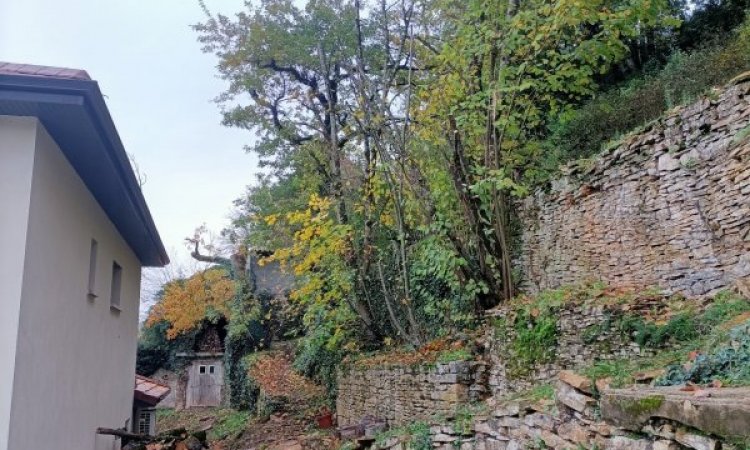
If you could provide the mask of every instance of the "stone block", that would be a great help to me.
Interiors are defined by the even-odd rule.
[[[623,436],[616,436],[605,441],[605,450],[651,450],[651,445],[650,441],[643,439],[636,439]]]
[[[593,416],[596,400],[586,395],[581,393],[565,383],[559,382],[557,384],[556,399],[559,404],[588,416]]]
[[[559,380],[578,390],[588,394],[593,394],[593,384],[591,380],[572,371],[567,370],[559,371],[558,378]]]
[[[590,440],[590,433],[588,429],[574,422],[570,421],[561,424],[557,429],[557,434],[564,439],[577,444],[587,444]]]
[[[675,438],[677,442],[687,447],[697,450],[716,450],[720,448],[721,444],[716,439],[703,435],[688,431],[682,428],[677,430]]]
[[[668,419],[696,429],[706,434],[721,436],[750,437],[750,388],[706,389],[707,397],[697,397],[691,392],[683,392],[678,388],[671,387],[667,388],[640,388],[609,390],[604,393],[600,402],[602,418],[615,425],[638,432],[654,417]]]

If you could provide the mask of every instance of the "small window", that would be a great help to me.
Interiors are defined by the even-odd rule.
[[[201,374],[205,374],[206,372],[206,366],[202,365],[200,365],[199,368],[199,373]]]
[[[121,306],[121,302],[122,272],[122,268],[117,262],[113,262],[112,271],[111,298],[111,307],[115,309],[120,310]]]
[[[153,435],[154,429],[153,425],[154,413],[152,410],[140,410],[138,417],[138,428],[137,433],[144,435]]]
[[[96,270],[97,262],[98,246],[98,242],[92,238],[90,248],[89,275],[88,282],[88,290],[87,295],[90,300],[94,300],[97,296],[95,292]]]
[[[209,374],[214,374],[215,372],[215,367],[214,365],[210,365],[209,368]]]

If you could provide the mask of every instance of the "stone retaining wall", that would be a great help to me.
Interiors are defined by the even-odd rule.
[[[513,310],[501,308],[490,312],[483,340],[484,354],[477,357],[482,361],[468,361],[434,365],[392,365],[380,367],[351,367],[341,370],[338,375],[337,409],[339,425],[347,426],[356,424],[367,418],[385,420],[389,426],[396,426],[437,415],[450,416],[462,405],[491,397],[501,399],[544,382],[554,380],[561,370],[574,369],[600,361],[650,355],[654,350],[640,347],[628,336],[623,336],[614,323],[626,314],[656,313],[666,307],[668,297],[655,295],[649,298],[637,299],[635,304],[596,304],[596,300],[579,303],[562,304],[555,312],[557,341],[549,361],[526,370],[522,373],[515,372],[513,363],[517,360],[510,349],[515,338],[515,329],[507,324],[512,321]]]
[[[540,363],[533,367],[524,367],[522,374],[516,371],[514,364],[517,360],[512,352],[512,342],[516,337],[516,331],[510,323],[514,314],[512,310],[501,308],[490,312],[484,341],[487,346],[486,358],[489,364],[488,391],[498,398],[528,389],[543,382],[553,380],[561,370],[575,369],[601,361],[647,356],[653,354],[655,350],[639,346],[630,336],[624,336],[617,326],[617,322],[627,314],[638,315],[645,311],[655,313],[667,307],[668,298],[664,296],[655,296],[634,300],[635,304],[613,304],[605,305],[588,302],[578,304],[574,303],[564,304],[554,313],[556,321],[556,344],[551,351],[553,355],[548,362]]]
[[[386,421],[389,426],[399,426],[417,420],[437,415],[449,416],[455,413],[456,409],[470,401],[477,392],[483,390],[484,382],[477,383],[478,379],[483,377],[484,364],[475,362],[453,362],[445,364],[408,366],[404,365],[392,365],[384,367],[350,367],[339,372],[338,379],[337,413],[339,426],[355,425],[365,418],[381,419]]]
[[[517,262],[525,276],[524,287],[527,291],[537,291],[590,280],[601,280],[613,285],[629,285],[635,287],[657,286],[690,295],[702,295],[737,283],[750,283],[750,128],[750,83],[746,82],[725,89],[712,98],[704,98],[694,104],[676,109],[594,160],[571,167],[566,176],[554,183],[550,193],[536,193],[522,205],[522,254]]]
[[[529,402],[511,402],[478,414],[465,423],[450,421],[432,424],[429,431],[429,440],[432,448],[439,450],[498,450],[547,449],[570,450],[592,449],[611,450],[714,450],[743,448],[732,446],[728,441],[738,442],[750,436],[748,419],[750,390],[738,389],[722,397],[719,390],[713,393],[718,397],[713,400],[696,398],[690,393],[682,393],[680,398],[674,398],[674,413],[668,420],[659,415],[670,406],[669,401],[654,403],[653,398],[661,398],[662,394],[659,390],[628,391],[636,400],[621,407],[619,414],[633,414],[651,419],[635,427],[619,427],[608,420],[607,411],[600,412],[591,390],[580,390],[560,380],[557,386],[555,405]],[[415,448],[410,441],[416,436],[396,436],[374,445],[372,450],[407,450]],[[735,430],[695,427],[695,417],[704,414],[707,423],[735,418]],[[612,403],[607,397],[622,392],[612,390],[613,394],[604,394],[603,404]],[[700,408],[709,404],[713,409],[705,414]],[[665,389],[673,396],[680,396],[675,389]],[[654,416],[649,416],[648,409],[654,409]],[[722,411],[722,415],[710,414]]]

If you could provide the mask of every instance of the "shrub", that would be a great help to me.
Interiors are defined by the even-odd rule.
[[[665,375],[657,381],[657,385],[663,386],[676,385],[691,382],[703,384],[719,379],[731,384],[750,384],[750,322],[731,329],[729,342],[711,353],[698,355],[690,365],[676,364],[669,366]]]
[[[713,87],[723,85],[739,73],[750,70],[750,24],[746,23],[735,31],[728,43],[716,43],[688,52],[676,51],[660,71],[652,70],[604,92],[575,111],[560,116],[550,130],[551,134],[545,145],[554,158],[561,161],[588,157],[597,153],[605,147],[607,143],[626,133],[659,117],[670,108],[693,100]]]

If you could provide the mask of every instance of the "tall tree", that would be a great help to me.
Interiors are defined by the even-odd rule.
[[[487,284],[489,293],[484,306],[491,306],[513,295],[510,234],[514,197],[522,195],[538,170],[539,148],[531,145],[534,139],[544,134],[549,120],[594,93],[598,76],[628,55],[628,41],[654,27],[674,24],[666,1],[636,0],[608,1],[558,0],[498,0],[486,1],[472,0],[467,2],[446,2],[446,17],[454,17],[454,34],[436,58],[439,68],[424,94],[425,105],[421,119],[429,134],[448,143],[445,158],[469,232],[467,236],[454,240],[460,253],[476,261],[476,275]]]
[[[264,163],[282,173],[301,157],[311,161],[321,180],[317,194],[334,198],[337,221],[342,225],[349,223],[349,213],[345,196],[343,166],[347,161],[347,149],[356,133],[352,128],[350,111],[343,107],[346,96],[351,94],[351,72],[356,36],[353,26],[356,12],[351,3],[341,0],[318,0],[309,2],[304,9],[297,8],[292,0],[263,0],[256,9],[248,4],[249,11],[237,14],[234,20],[222,15],[214,16],[204,7],[208,20],[195,26],[205,51],[214,53],[220,58],[219,71],[230,83],[229,90],[218,99],[225,106],[235,101],[249,98],[249,102],[224,110],[224,124],[257,131],[261,138],[251,149],[260,155]],[[378,334],[369,306],[356,294],[349,301],[373,339]]]

